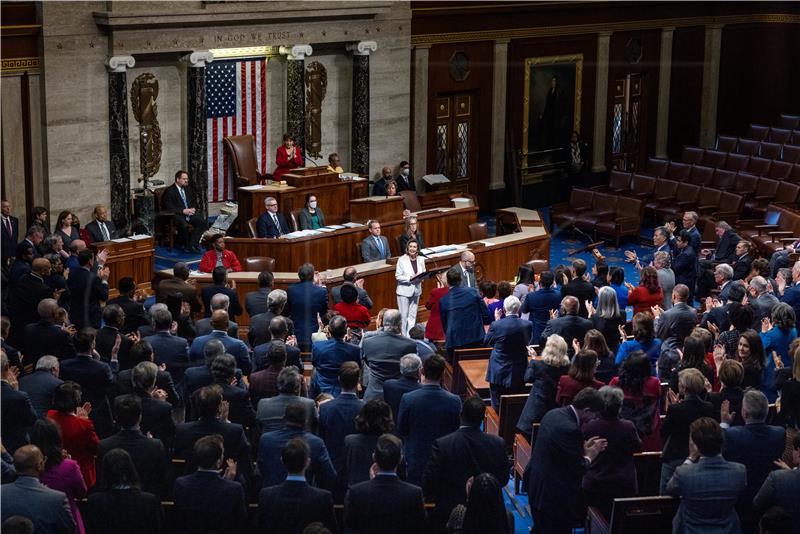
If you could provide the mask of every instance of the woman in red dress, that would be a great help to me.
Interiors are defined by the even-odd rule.
[[[629,290],[628,300],[628,304],[634,306],[634,315],[638,313],[647,313],[652,315],[652,307],[656,305],[662,305],[664,295],[659,283],[657,270],[653,267],[645,267],[640,274],[640,285],[635,288],[630,284],[626,283]]]
[[[80,385],[69,381],[62,384],[55,390],[53,401],[55,409],[47,411],[47,417],[56,422],[61,428],[63,446],[72,459],[78,463],[87,488],[92,488],[96,481],[95,460],[99,439],[88,416],[91,411],[91,405],[87,403],[80,407],[80,403],[82,394]]]
[[[294,169],[303,166],[303,160],[300,149],[295,146],[295,138],[289,134],[283,134],[283,141],[284,144],[278,147],[276,155],[276,162],[277,166],[273,173],[273,181],[280,181],[283,175],[290,172]]]
[[[425,333],[425,337],[429,340],[433,341],[444,340],[445,336],[440,315],[440,299],[449,292],[449,286],[444,282],[442,273],[436,276],[437,282],[437,287],[430,292],[428,300],[425,306],[430,312],[429,318],[426,324]]]
[[[566,406],[572,403],[573,398],[585,387],[591,387],[598,390],[606,384],[594,378],[597,367],[598,358],[596,351],[584,349],[576,353],[569,370],[567,374],[560,377],[557,388],[556,403],[561,406]]]

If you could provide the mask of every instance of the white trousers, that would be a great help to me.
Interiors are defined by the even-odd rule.
[[[402,321],[402,332],[404,336],[408,336],[409,331],[416,323],[419,298],[419,295],[409,297],[397,295],[398,308],[400,312]]]

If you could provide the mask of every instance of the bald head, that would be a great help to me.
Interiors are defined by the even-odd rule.
[[[69,246],[71,252],[76,254],[87,248],[86,242],[80,239],[72,241]]]
[[[34,445],[24,445],[16,450],[13,457],[14,462],[14,466],[19,475],[23,475],[34,476],[38,478],[44,469],[44,457],[40,449]]]
[[[227,331],[229,322],[229,316],[227,311],[219,309],[212,312],[211,319],[212,328],[215,330]]]
[[[383,177],[385,177],[390,178],[392,175],[392,168],[388,166],[384,166],[382,169],[382,173]]]
[[[50,261],[44,258],[35,258],[32,263],[32,271],[38,275],[43,277],[47,277],[50,275],[52,267]]]
[[[561,306],[562,310],[565,315],[577,315],[579,308],[579,302],[577,298],[573,296],[567,296],[562,299]]]

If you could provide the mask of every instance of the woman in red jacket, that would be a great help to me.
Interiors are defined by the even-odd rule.
[[[210,239],[211,243],[211,247],[203,256],[200,262],[199,271],[209,273],[213,272],[214,268],[220,265],[226,268],[228,272],[238,272],[242,271],[240,263],[234,252],[226,250],[224,234],[219,233],[214,235]]]
[[[301,150],[295,146],[296,139],[288,133],[283,135],[283,145],[278,147],[276,155],[276,162],[277,166],[273,173],[273,181],[280,181],[283,175],[290,172],[294,169],[303,166],[303,158],[301,154]]]
[[[626,284],[629,290],[628,300],[628,304],[634,307],[634,315],[638,313],[647,313],[652,315],[652,306],[663,304],[663,291],[659,284],[657,270],[653,267],[645,267],[640,274],[640,285],[635,288],[629,283]]]
[[[443,281],[442,274],[436,275],[437,283],[437,287],[430,292],[428,300],[425,306],[430,312],[429,318],[426,324],[425,333],[425,337],[429,340],[433,341],[444,340],[445,336],[440,315],[440,299],[449,292],[449,286]]]
[[[61,427],[63,446],[72,459],[78,463],[87,488],[93,487],[96,481],[95,460],[99,439],[88,416],[91,411],[91,403],[86,403],[80,407],[80,403],[82,394],[80,385],[74,382],[68,381],[59,386],[54,393],[53,400],[54,410],[47,411],[47,417],[56,422]]]
[[[598,358],[596,351],[584,349],[578,352],[574,357],[568,373],[560,377],[557,388],[556,401],[558,405],[565,406],[571,404],[576,394],[586,387],[591,387],[595,389],[601,389],[605,384],[595,378],[595,373],[597,368]]]

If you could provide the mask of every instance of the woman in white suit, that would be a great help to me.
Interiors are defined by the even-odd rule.
[[[406,253],[398,259],[396,270],[396,279],[398,283],[396,291],[398,306],[402,319],[402,327],[403,335],[408,335],[409,330],[414,326],[416,322],[418,303],[421,292],[421,281],[413,283],[409,280],[425,271],[425,265],[424,258],[418,256],[418,241],[411,239],[406,246]]]

